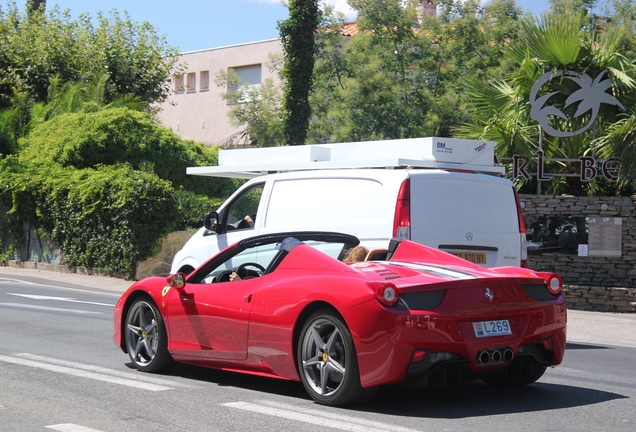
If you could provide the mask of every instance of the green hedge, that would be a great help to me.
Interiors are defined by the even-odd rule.
[[[14,157],[0,162],[0,202],[10,209],[7,215],[9,225],[22,221],[29,222],[33,227],[50,233],[50,238],[58,244],[63,251],[64,263],[68,265],[99,268],[107,272],[119,272],[130,278],[134,277],[136,263],[152,256],[160,238],[173,230],[178,220],[179,199],[170,183],[152,174],[132,169],[130,165],[101,166],[96,169],[89,168],[80,170],[51,163],[39,165],[18,163]]]
[[[199,194],[213,197],[229,196],[236,188],[230,179],[186,175],[186,166],[205,166],[218,164],[218,150],[193,141],[185,141],[171,131],[157,125],[148,114],[121,108],[89,113],[75,113],[60,115],[36,127],[27,138],[21,140],[20,157],[22,161],[43,162],[53,161],[67,167],[71,166],[79,169],[105,165],[128,163],[133,169],[154,173],[161,178],[170,181],[177,190],[181,186],[186,190]]]
[[[0,260],[6,260],[21,243],[24,223],[60,246],[64,264],[74,266],[85,266],[134,277],[136,263],[151,257],[161,238],[172,231],[201,227],[206,213],[217,208],[238,186],[235,180],[186,175],[186,166],[217,165],[217,149],[181,139],[175,134],[157,125],[148,114],[122,108],[60,115],[35,127],[28,136],[19,140],[17,153],[0,159],[0,205],[10,209],[0,225],[0,235],[8,233],[14,241],[0,250]]]

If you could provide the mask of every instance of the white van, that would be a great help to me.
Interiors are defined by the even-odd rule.
[[[511,181],[500,177],[504,169],[494,164],[493,143],[442,138],[421,138],[405,140],[221,151],[218,167],[187,168],[190,174],[252,178],[235,192],[218,210],[207,215],[204,224],[174,257],[171,272],[189,272],[220,250],[246,237],[273,232],[315,230],[342,232],[354,235],[369,249],[386,249],[391,238],[396,237],[410,239],[457,255],[484,266],[525,265],[526,255],[525,227],[518,199]],[[261,174],[269,171],[288,171],[271,174]],[[446,162],[452,158],[465,161]]]

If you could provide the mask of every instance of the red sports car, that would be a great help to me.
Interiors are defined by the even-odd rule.
[[[360,242],[354,236],[324,232],[293,232],[247,238],[219,253],[190,274],[147,278],[132,285],[116,304],[114,315],[114,340],[141,371],[161,372],[179,362],[258,375],[301,381],[315,402],[330,405],[358,403],[370,398],[378,386],[402,382],[412,387],[439,386],[447,382],[481,379],[488,384],[513,386],[529,384],[539,379],[547,368],[562,363],[566,340],[566,309],[560,276],[516,267],[482,268],[453,255],[406,240],[393,239],[387,250],[370,251],[365,262],[343,263],[345,253]]]

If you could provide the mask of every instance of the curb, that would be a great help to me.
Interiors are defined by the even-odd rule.
[[[9,260],[4,267],[13,268],[35,270],[68,274],[75,274],[87,276],[94,276],[113,277],[123,279],[125,279],[125,274],[118,272],[106,272],[100,269],[91,268],[80,266],[70,266],[59,264],[54,264],[42,262],[10,260]]]

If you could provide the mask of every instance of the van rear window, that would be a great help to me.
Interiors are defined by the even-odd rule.
[[[287,230],[310,226],[326,230],[342,231],[346,225],[353,225],[361,223],[372,225],[384,225],[391,219],[393,209],[378,208],[380,203],[386,203],[385,196],[386,192],[380,182],[369,179],[335,178],[299,179],[278,181],[274,183],[264,227],[274,229],[279,228]]]
[[[422,177],[414,176],[411,180],[411,213],[417,215],[411,223],[431,229],[445,230],[450,228],[457,229],[463,228],[482,231],[492,231],[519,232],[516,203],[513,191],[509,184],[485,177],[471,175],[469,179],[467,175],[460,178],[446,177],[442,178]]]

